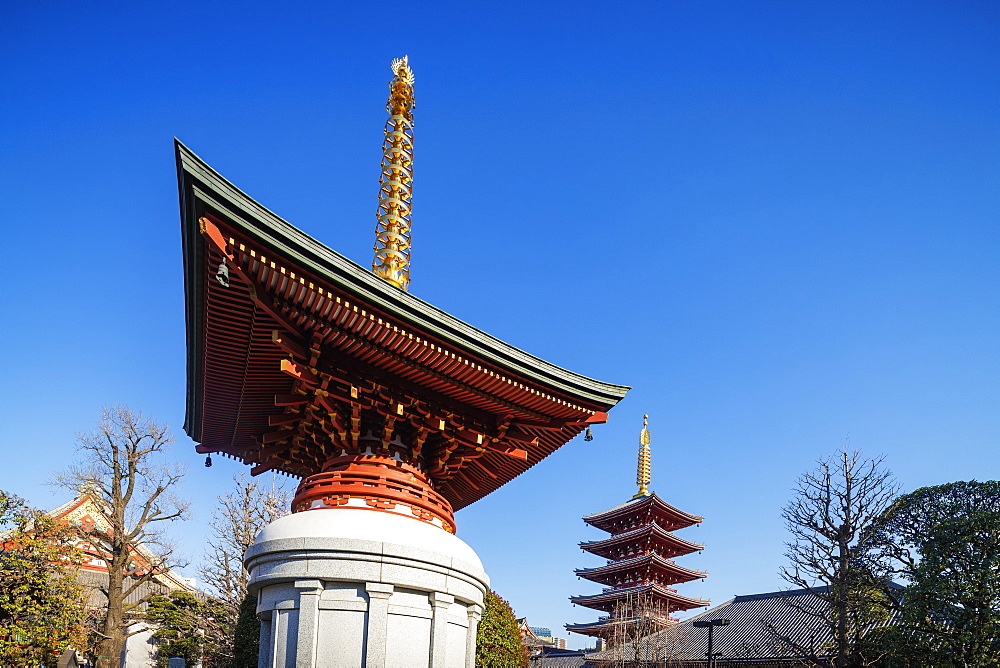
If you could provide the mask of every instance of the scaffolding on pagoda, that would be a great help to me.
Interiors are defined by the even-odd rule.
[[[575,570],[577,576],[606,586],[600,593],[570,597],[572,603],[607,613],[594,622],[566,625],[567,631],[600,638],[611,646],[640,638],[679,621],[672,613],[707,606],[709,601],[681,595],[673,585],[704,578],[708,573],[679,565],[672,559],[704,549],[704,545],[677,536],[672,532],[701,523],[703,518],[680,510],[667,503],[648,489],[650,478],[650,437],[648,427],[648,416],[644,416],[644,424],[641,432],[637,481],[640,490],[631,500],[608,510],[582,517],[586,523],[612,535],[604,539],[579,543],[581,549],[606,559],[606,565]]]

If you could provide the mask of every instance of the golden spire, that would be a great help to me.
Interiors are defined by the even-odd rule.
[[[393,61],[391,66],[394,76],[389,85],[390,92],[387,104],[389,116],[384,129],[383,155],[373,263],[372,272],[405,291],[410,281],[410,241],[412,186],[414,75],[408,64],[408,56]]]
[[[648,429],[648,415],[643,415],[643,427],[640,433],[640,446],[638,456],[638,461],[636,483],[639,488],[639,492],[632,497],[635,499],[651,495],[647,488],[650,482],[650,433]]]

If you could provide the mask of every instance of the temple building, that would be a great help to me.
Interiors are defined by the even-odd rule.
[[[529,652],[529,655],[533,655],[542,649],[551,647],[559,649],[565,649],[567,643],[566,638],[554,637],[551,629],[547,627],[539,627],[529,625],[527,618],[520,618],[516,620],[522,639],[522,643]]]
[[[152,634],[154,630],[144,619],[147,598],[151,596],[165,596],[178,591],[188,592],[200,597],[204,595],[196,589],[195,580],[181,575],[172,569],[163,565],[161,558],[146,546],[141,543],[129,546],[131,561],[125,584],[126,588],[136,585],[127,595],[124,604],[131,609],[127,615],[133,622],[122,650],[121,662],[123,666],[139,668],[152,668],[157,665],[157,650]],[[111,527],[109,512],[96,492],[83,485],[73,499],[46,513],[51,519],[78,528],[79,534],[74,546],[82,552],[82,561],[77,570],[76,579],[84,588],[87,607],[92,610],[107,609],[107,598],[105,591],[109,582],[106,539]]]
[[[829,605],[824,599],[831,589],[828,585],[811,589],[796,589],[738,596],[669,628],[606,650],[587,654],[586,661],[576,665],[597,668],[614,668],[624,665],[665,665],[677,668],[711,668],[715,665],[731,668],[803,668],[820,665],[834,665],[836,655],[833,633],[824,620],[829,614]],[[707,659],[708,630],[695,625],[709,620],[726,620],[726,624],[713,629],[713,661]],[[556,668],[557,664],[541,664],[545,668]],[[901,585],[890,583],[890,588],[899,589]]]
[[[581,549],[607,559],[606,565],[575,570],[577,576],[606,586],[600,593],[570,597],[572,603],[606,613],[594,622],[566,625],[568,631],[601,638],[611,647],[643,637],[677,622],[671,613],[710,605],[709,601],[681,595],[673,585],[706,577],[707,573],[682,566],[674,561],[676,557],[702,550],[705,546],[675,535],[675,531],[700,523],[704,519],[675,508],[650,491],[650,434],[648,428],[648,416],[644,416],[644,424],[641,432],[637,478],[638,492],[627,502],[608,510],[582,517],[586,523],[610,534],[608,538],[580,543]]]
[[[250,465],[252,475],[274,470],[301,479],[290,514],[265,527],[244,557],[261,625],[261,667],[360,666],[367,668],[473,666],[476,630],[489,580],[474,549],[456,536],[454,512],[497,490],[607,415],[629,388],[590,379],[528,354],[481,331],[410,294],[410,242],[413,135],[413,74],[405,57],[392,63],[372,269],[363,268],[278,217],[231,184],[180,143],[176,144],[184,260],[188,360],[186,429],[202,454],[232,457]]]

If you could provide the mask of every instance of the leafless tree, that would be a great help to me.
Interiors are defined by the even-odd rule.
[[[238,618],[240,607],[247,593],[248,574],[243,565],[243,555],[263,528],[276,519],[288,513],[291,493],[281,487],[273,476],[267,479],[249,478],[242,472],[233,477],[234,487],[218,497],[218,505],[213,513],[212,536],[205,554],[200,574],[204,582],[213,589],[225,612],[225,620],[215,620],[231,639]]]
[[[106,532],[89,531],[84,537],[91,546],[88,550],[104,561],[108,571],[108,583],[103,592],[107,599],[107,607],[96,626],[99,668],[117,667],[122,648],[134,623],[147,598],[159,592],[157,581],[175,565],[173,547],[164,534],[164,522],[185,518],[187,503],[174,496],[174,489],[185,473],[182,467],[164,462],[162,457],[172,439],[168,428],[125,406],[103,408],[99,423],[92,432],[78,434],[78,462],[55,476],[55,484],[73,489],[87,489],[106,512],[110,526]]]
[[[879,566],[876,527],[879,518],[897,496],[899,488],[890,472],[883,467],[883,457],[869,459],[845,446],[831,458],[820,460],[816,469],[802,475],[797,482],[794,497],[781,513],[794,540],[786,544],[789,565],[781,569],[781,576],[793,586],[810,591],[815,597],[800,605],[793,596],[786,600],[805,615],[813,618],[828,640],[818,643],[816,634],[794,637],[772,624],[771,630],[786,647],[811,665],[841,668],[870,665],[871,660],[862,654],[860,639],[877,614],[878,600],[886,585],[886,575]]]

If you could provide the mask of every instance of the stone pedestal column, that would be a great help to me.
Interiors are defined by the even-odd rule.
[[[318,633],[319,609],[319,600],[324,589],[321,580],[295,580],[292,585],[298,594],[298,640],[296,647],[297,666],[310,667],[316,666],[316,641]]]
[[[395,588],[393,584],[377,583],[366,583],[365,589],[369,596],[369,603],[367,613],[367,627],[365,641],[365,668],[384,668],[386,664],[387,647],[388,643],[389,601]]]
[[[443,668],[447,666],[449,625],[449,612],[454,602],[454,597],[448,594],[434,592],[430,596],[432,608],[430,656],[430,668]]]
[[[475,635],[489,581],[475,552],[457,537],[432,524],[396,514],[349,507],[314,509],[280,518],[263,530],[244,557],[250,576],[249,590],[258,596],[257,612],[261,620],[260,668],[466,668],[474,665]]]

